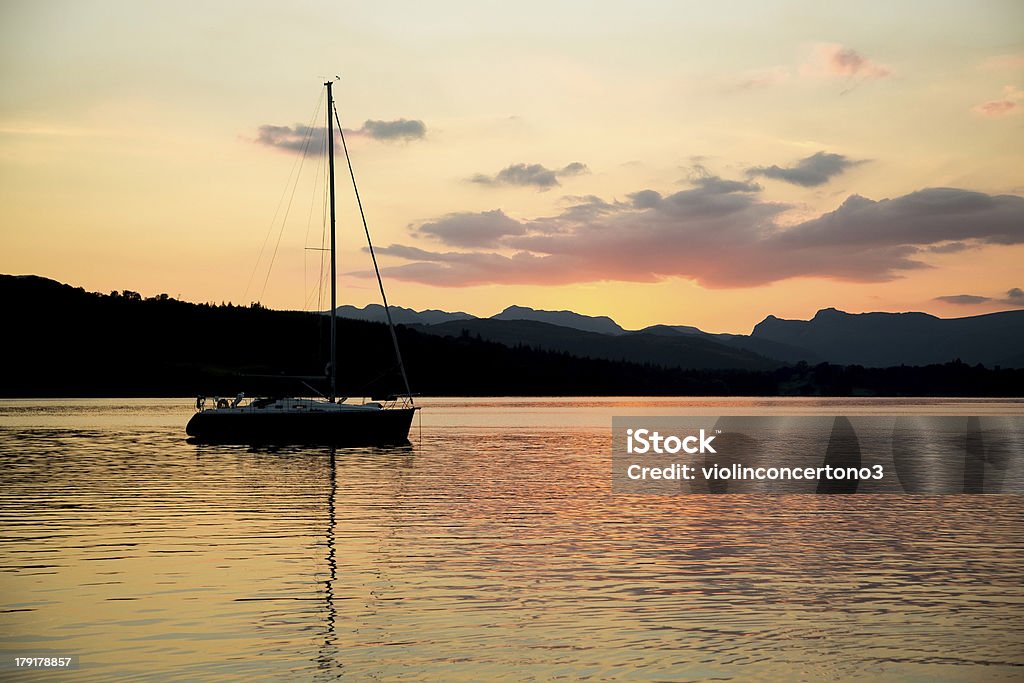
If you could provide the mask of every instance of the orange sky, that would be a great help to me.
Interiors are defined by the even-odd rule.
[[[272,251],[281,225],[272,223],[296,161],[295,128],[311,123],[324,79],[339,73],[339,106],[392,304],[491,315],[511,304],[611,316],[628,329],[656,323],[696,325],[709,331],[746,332],[767,314],[804,318],[829,305],[853,312],[924,310],[947,318],[1022,307],[1024,249],[1024,7],[1017,2],[942,2],[854,5],[796,2],[676,3],[377,3],[342,7],[336,3],[167,5],[83,1],[5,3],[0,13],[0,273],[38,274],[96,291],[128,289],[198,301],[260,301],[279,309],[315,306],[322,232],[315,154],[305,162],[269,277],[259,253],[269,231]],[[346,177],[338,176],[343,300],[356,306],[377,301]]]

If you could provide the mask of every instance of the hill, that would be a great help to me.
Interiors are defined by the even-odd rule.
[[[263,307],[186,303],[164,295],[146,298],[128,290],[100,295],[39,277],[0,275],[0,300],[5,334],[0,335],[0,396],[227,396],[243,391],[251,395],[310,395],[310,387],[324,389],[323,374],[328,351],[329,325],[322,314],[269,310]],[[468,320],[443,323],[429,333],[400,324],[397,331],[414,391],[429,395],[480,395],[873,396],[1019,396],[1024,394],[1024,370],[990,369],[954,361],[925,367],[872,368],[803,363],[779,366],[761,357],[697,337],[676,339],[659,334],[600,335],[532,321]],[[339,389],[343,396],[386,395],[401,389],[386,325],[342,318],[338,323]],[[553,346],[569,347],[576,336],[579,352],[608,356],[583,358]],[[505,339],[507,343],[484,340],[482,332]],[[712,367],[725,359],[734,365],[724,370]],[[645,362],[622,361],[624,351]]]
[[[832,363],[884,367],[899,365],[926,365],[959,359],[965,363],[990,366],[1024,367],[1024,310],[1011,311],[951,319],[942,319],[923,313],[875,313],[853,314],[829,308],[821,310],[809,321],[780,319],[770,315],[753,329],[751,338],[804,348]]]
[[[282,395],[309,392],[308,386],[324,390],[323,375],[328,354],[329,326],[321,314],[270,310],[262,307],[186,303],[164,295],[143,299],[137,292],[93,293],[40,277],[0,275],[0,298],[7,334],[0,336],[0,396],[166,396],[256,394]],[[397,332],[414,391],[432,395],[650,395],[760,394],[774,391],[774,378],[756,373],[702,374],[614,360],[576,358],[567,353],[487,341],[459,332],[449,338],[399,325]],[[383,396],[401,389],[386,325],[342,318],[338,320],[339,393]]]
[[[563,352],[579,357],[651,364],[666,368],[701,369],[731,369],[762,370],[778,367],[780,363],[748,351],[731,347],[696,336],[670,336],[641,333],[611,335],[574,329],[532,320],[501,320],[492,318],[457,321],[436,325],[416,327],[422,332],[447,336],[467,334],[508,345],[524,345],[539,349]]]
[[[531,308],[518,306],[510,306],[489,319],[509,321],[513,320],[538,322],[585,331],[609,335],[623,335],[626,331],[608,316],[588,316],[565,310],[557,311],[536,310]]]
[[[802,361],[809,362],[818,362],[822,359],[816,354],[804,348],[767,339],[744,335],[721,333],[708,333],[691,326],[678,326],[656,325],[644,329],[639,332],[664,336],[681,336],[700,337],[730,347],[743,350],[763,356],[777,361],[791,363]]]
[[[448,312],[431,309],[420,311],[393,305],[389,306],[393,323],[411,325],[418,324],[433,325],[455,320],[472,319],[476,317],[464,312]],[[338,317],[375,322],[387,323],[387,316],[383,306],[379,304],[369,304],[362,309],[349,305],[340,306],[336,309]]]

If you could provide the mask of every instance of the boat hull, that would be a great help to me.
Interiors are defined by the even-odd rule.
[[[394,408],[374,411],[290,412],[207,410],[195,413],[186,425],[186,432],[193,442],[201,443],[262,444],[316,444],[344,446],[397,445],[408,443],[408,435],[416,408]]]

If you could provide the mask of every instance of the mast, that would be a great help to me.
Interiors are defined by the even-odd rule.
[[[327,129],[329,172],[330,216],[331,288],[330,343],[330,378],[329,401],[333,404],[336,400],[336,342],[337,312],[336,291],[337,287],[336,274],[336,226],[335,193],[334,144],[332,113],[334,109],[333,100],[332,81],[324,83],[327,89]]]

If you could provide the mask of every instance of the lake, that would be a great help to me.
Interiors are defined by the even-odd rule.
[[[183,433],[194,399],[0,400],[0,649],[7,658],[26,653],[77,654],[81,668],[70,672],[0,672],[12,680],[138,681],[495,680],[821,680],[1006,681],[1024,679],[1024,512],[1020,495],[630,495],[611,492],[611,417],[701,411],[711,415],[911,414],[1022,415],[1024,403],[1013,400],[494,398],[490,399],[425,399],[408,447],[392,449],[262,448],[188,445]]]

